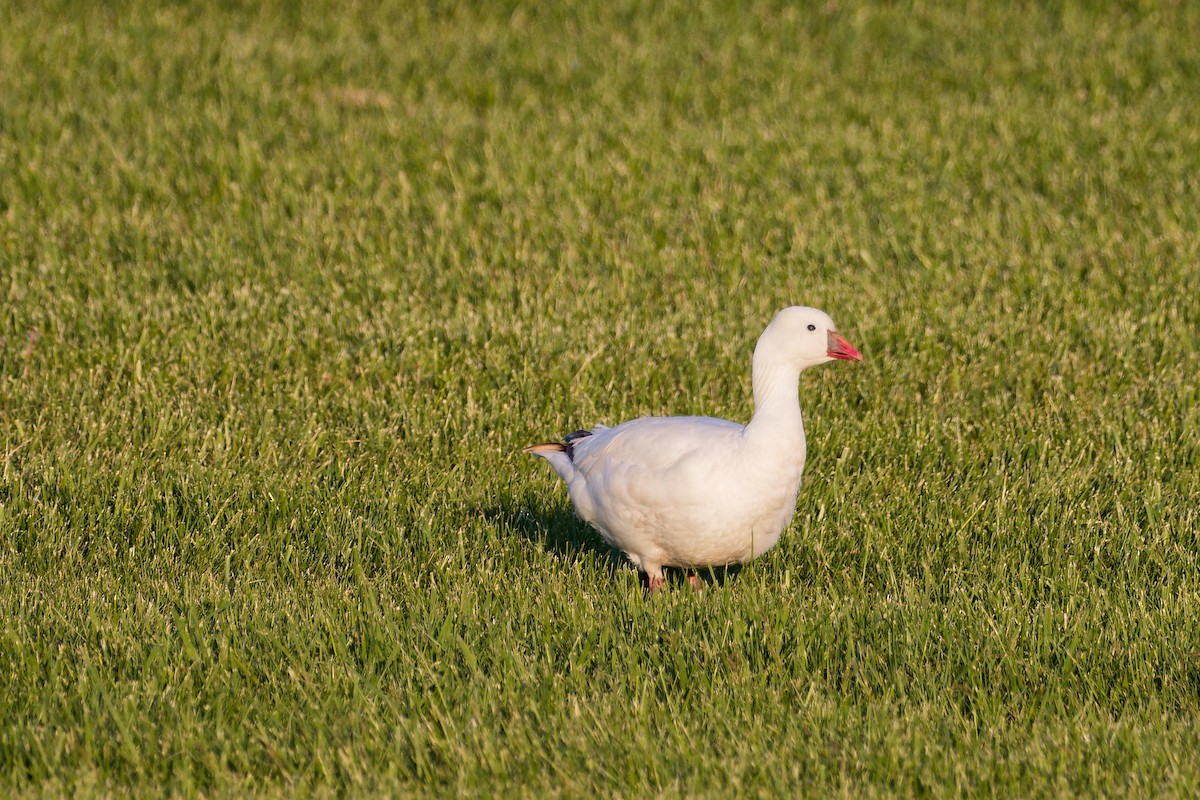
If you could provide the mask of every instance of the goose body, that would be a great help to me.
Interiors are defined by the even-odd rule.
[[[793,516],[806,457],[805,436],[798,400],[798,374],[809,366],[837,359],[861,360],[860,353],[836,332],[831,318],[817,309],[790,306],[777,314],[758,341],[753,356],[754,415],[748,425],[709,417],[647,417],[567,434],[563,441],[534,445],[525,451],[546,459],[565,482],[577,516],[595,527],[609,544],[625,552],[632,563],[647,575],[651,590],[661,587],[663,566],[694,568],[742,563],[759,556],[774,546]]]

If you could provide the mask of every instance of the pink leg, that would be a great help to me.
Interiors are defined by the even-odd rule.
[[[689,571],[688,576],[688,581],[694,590],[701,591],[704,589],[704,581],[697,575],[693,572]]]
[[[656,593],[665,587],[665,581],[660,569],[653,572],[647,572],[648,584],[648,591],[652,594]]]

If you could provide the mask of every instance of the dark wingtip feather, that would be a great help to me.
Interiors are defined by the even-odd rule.
[[[574,447],[574,442],[580,439],[588,437],[592,435],[592,431],[586,430],[578,430],[564,436],[564,449],[569,459],[573,461]]]

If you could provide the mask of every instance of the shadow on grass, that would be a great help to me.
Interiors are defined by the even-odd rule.
[[[482,510],[483,516],[495,524],[516,532],[532,543],[539,545],[564,562],[574,562],[585,556],[595,556],[611,574],[632,568],[620,552],[605,543],[598,532],[577,518],[569,505],[547,506],[532,497],[510,499]]]
[[[614,575],[633,568],[623,553],[607,544],[596,530],[576,517],[569,505],[546,506],[533,497],[509,499],[499,504],[482,510],[482,515],[493,523],[517,532],[529,541],[543,547],[564,562],[571,563],[586,555],[595,556],[607,572]],[[741,571],[742,565],[734,565],[697,569],[693,573],[707,585],[723,586],[727,580]],[[687,584],[688,571],[671,567],[664,572],[669,585]],[[643,586],[647,585],[646,575],[638,572]]]

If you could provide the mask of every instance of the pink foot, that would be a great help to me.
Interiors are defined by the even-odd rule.
[[[704,588],[704,581],[698,577],[695,573],[688,573],[688,581],[692,588],[697,591],[702,591]]]
[[[648,575],[648,589],[649,593],[653,594],[663,589],[665,585],[665,581],[661,573],[654,575]]]

